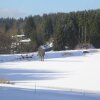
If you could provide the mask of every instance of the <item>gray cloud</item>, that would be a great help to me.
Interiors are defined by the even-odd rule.
[[[0,17],[7,18],[8,17],[13,18],[11,17],[15,18],[19,18],[22,17],[22,18],[26,16],[26,14],[22,12],[17,10],[7,9],[0,9]]]

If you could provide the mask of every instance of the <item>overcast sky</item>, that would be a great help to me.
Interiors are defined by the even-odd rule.
[[[51,13],[64,12],[77,11],[86,10],[95,9],[99,9],[100,7],[100,0],[0,0],[0,17],[12,17],[16,18],[23,17],[31,15],[39,15],[37,14],[41,15],[45,13],[48,13],[46,14]]]

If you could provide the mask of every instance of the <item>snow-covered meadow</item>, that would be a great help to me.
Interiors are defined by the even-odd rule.
[[[100,100],[100,54],[100,50],[93,49],[95,50],[88,50],[88,53],[83,53],[84,50],[80,50],[64,51],[55,52],[51,51],[52,52],[47,52],[45,56],[45,61],[39,61],[39,56],[38,58],[37,53],[31,53],[27,55],[30,56],[32,55],[32,58],[22,58],[22,55],[26,55],[27,54],[4,55],[0,55],[0,79],[4,79],[9,80],[9,81],[15,83],[13,84],[0,84],[0,98],[2,98],[2,100],[28,100],[26,99],[33,100],[43,100],[67,100],[65,99],[72,100]]]

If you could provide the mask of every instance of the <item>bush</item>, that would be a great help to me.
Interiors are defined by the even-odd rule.
[[[14,84],[14,83],[9,81],[9,80],[4,79],[0,79],[0,84]]]

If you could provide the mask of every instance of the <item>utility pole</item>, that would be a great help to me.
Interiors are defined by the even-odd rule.
[[[86,17],[86,11],[84,14],[84,42],[86,45],[87,39],[87,28],[86,30],[87,26],[87,22]]]
[[[81,42],[81,34],[80,23],[79,24],[79,37],[78,35],[79,39],[78,37],[79,41],[79,45]]]
[[[84,30],[83,32],[84,28],[82,25],[82,44],[84,41]]]
[[[85,45],[87,40],[86,35],[86,25],[85,27]]]

